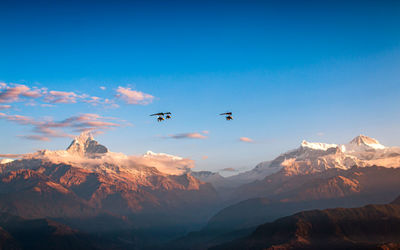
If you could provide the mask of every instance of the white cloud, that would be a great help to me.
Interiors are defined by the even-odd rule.
[[[146,154],[140,157],[130,157],[130,159],[136,161],[136,162],[146,166],[152,166],[157,168],[161,172],[171,174],[178,175],[182,174],[186,172],[190,169],[194,167],[194,161],[190,159],[180,157],[163,153],[156,153],[149,151]]]
[[[127,104],[140,105],[146,105],[152,103],[154,96],[151,95],[140,91],[133,90],[130,88],[126,88],[119,86],[117,90],[118,95],[117,93],[116,97],[121,99],[125,101]]]
[[[99,155],[98,158],[88,158],[62,150],[63,151],[48,151],[44,154],[40,151],[36,153],[27,155],[24,157],[31,158],[40,158],[48,160],[55,163],[80,164],[84,165],[87,168],[99,169],[99,166],[112,165],[118,165],[118,171],[126,171],[127,173],[131,173],[135,171],[135,168],[152,167],[163,173],[170,175],[180,175],[187,172],[194,167],[194,161],[190,159],[163,153],[154,153],[150,151],[143,155],[135,156],[137,155],[127,155],[120,153],[109,152],[103,155]]]

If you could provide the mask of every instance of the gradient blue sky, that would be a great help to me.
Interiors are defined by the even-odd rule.
[[[0,112],[9,116],[15,115],[28,116],[37,120],[48,119],[59,121],[86,113],[116,118],[116,122],[124,125],[96,137],[113,151],[140,155],[148,150],[169,153],[196,160],[196,168],[215,171],[230,167],[241,170],[253,168],[258,162],[271,159],[284,151],[297,147],[303,139],[333,143],[345,143],[359,134],[366,134],[389,146],[400,145],[400,1],[120,1],[26,1],[2,1],[0,5],[0,82],[6,83],[8,87],[18,84],[51,90],[71,92],[113,100],[120,108],[96,106],[80,101],[73,103],[50,103],[54,107],[41,107],[43,100],[20,99],[0,104],[12,106]],[[25,153],[44,148],[63,149],[70,143],[70,138],[53,138],[49,141],[28,140],[21,136],[35,134],[30,125],[21,125],[7,119],[0,119],[0,153]],[[155,96],[148,105],[131,105],[116,97],[118,87],[128,88]],[[147,115],[162,111],[174,112],[175,118],[165,123],[158,123]],[[207,139],[174,139],[167,136],[208,131]],[[218,113],[233,111],[236,119],[227,123]],[[253,143],[241,142],[240,137],[252,138]]]

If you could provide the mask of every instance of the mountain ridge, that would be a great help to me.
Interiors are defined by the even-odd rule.
[[[19,159],[0,165],[0,211],[24,217],[30,219],[49,218],[69,224],[79,229],[104,231],[105,230],[125,230],[131,226],[138,229],[151,228],[163,228],[176,225],[177,232],[196,226],[202,223],[220,207],[219,196],[211,184],[202,182],[191,175],[188,170],[192,161],[184,158],[165,154],[150,153],[140,156],[130,156],[110,151],[100,144],[89,134],[84,134],[75,139],[66,150],[53,151],[49,150],[42,150]],[[88,220],[95,225],[97,221],[111,221],[107,218],[114,218],[108,225],[99,223],[99,227],[88,227]]]
[[[362,167],[367,166],[400,167],[400,148],[396,147],[386,147],[378,142],[377,140],[363,135],[359,135],[346,144],[331,144],[316,142],[308,142],[303,140],[298,148],[286,152],[281,154],[273,160],[261,162],[252,169],[229,177],[207,180],[199,175],[200,180],[208,181],[214,185],[217,189],[232,188],[238,187],[245,184],[261,180],[268,176],[282,171],[287,175],[300,175],[326,171],[331,168],[345,169],[349,169],[354,166]]]
[[[390,204],[380,205],[368,205],[363,207],[353,208],[337,208],[321,210],[311,210],[301,212],[258,226],[255,231],[248,236],[240,239],[211,248],[212,250],[233,249],[343,249],[384,249],[397,249],[400,245],[400,206],[396,201]]]

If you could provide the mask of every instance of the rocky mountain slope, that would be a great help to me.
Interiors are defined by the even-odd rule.
[[[291,176],[287,178],[280,179],[278,174],[268,177],[261,183],[250,185],[246,191],[249,191],[258,194],[252,199],[245,200],[222,210],[213,217],[209,222],[208,226],[214,228],[222,227],[239,228],[257,225],[261,220],[267,221],[296,212],[306,209],[334,207],[337,206],[358,206],[373,203],[386,203],[394,199],[397,195],[400,188],[400,169],[380,167],[354,167],[348,170],[344,170],[332,169],[325,172],[298,176]]]
[[[106,249],[106,246],[100,244],[101,240],[79,232],[67,226],[51,220],[45,219],[37,219],[29,220],[16,216],[5,213],[0,213],[0,249],[20,250],[25,249],[53,249],[57,250],[66,249]]]
[[[95,141],[90,134],[82,134],[73,141],[67,150],[52,151],[44,150],[27,155],[20,159],[0,165],[0,211],[30,219],[48,218],[65,223],[81,230],[90,231],[134,230],[150,228],[154,230],[171,226],[176,230],[185,231],[189,227],[203,223],[219,207],[219,199],[217,193],[211,185],[200,181],[188,173],[191,161],[186,159],[165,154],[146,153],[142,156],[128,156],[118,153],[111,152],[104,146]]]
[[[125,242],[136,242],[130,247],[156,243],[153,237],[158,237],[159,243],[184,234],[190,230],[197,229],[211,218],[202,230],[194,232],[172,244],[172,249],[185,249],[195,242],[199,249],[205,246],[211,247],[248,234],[258,225],[304,210],[339,207],[354,207],[374,203],[386,203],[397,196],[400,184],[400,150],[384,146],[374,139],[364,136],[358,136],[345,145],[303,142],[299,148],[285,153],[271,161],[261,163],[251,171],[227,178],[212,172],[192,172],[193,161],[181,157],[149,151],[141,156],[130,156],[109,151],[106,147],[98,143],[90,134],[84,133],[75,139],[66,150],[42,150],[13,161],[7,160],[0,164],[0,212],[31,219],[49,219],[84,232],[104,233],[114,238],[114,231]],[[10,239],[8,230],[0,231],[5,242]],[[219,198],[225,195],[223,204]],[[218,212],[223,205],[227,206]]]
[[[349,169],[355,165],[359,167],[370,166],[400,167],[400,148],[396,147],[385,147],[376,140],[367,136],[361,135],[351,140],[349,143],[340,145],[323,143],[314,143],[303,141],[299,148],[287,152],[280,155],[272,161],[266,161],[259,164],[252,170],[222,179],[214,179],[210,180],[199,178],[211,183],[218,189],[226,187],[234,188],[246,184],[261,180],[270,175],[280,172],[287,176],[294,175],[303,175],[326,171],[331,168],[340,169]]]
[[[294,215],[279,219],[271,223],[267,223],[260,226],[249,236],[235,241],[212,248],[213,249],[319,249],[398,249],[400,246],[400,205],[396,200],[392,204],[384,205],[370,205],[358,208],[340,208],[321,210],[316,210],[301,212]]]
[[[245,236],[257,226],[263,223],[270,222],[282,217],[305,210],[341,207],[356,207],[368,204],[380,204],[387,203],[397,197],[400,186],[400,168],[373,167],[353,167],[347,170],[333,168],[326,171],[303,175],[286,175],[282,173],[277,173],[267,177],[262,181],[251,183],[246,191],[256,194],[255,198],[244,200],[223,209],[213,216],[202,230],[191,233],[172,244],[170,249],[186,249],[194,241],[199,250],[214,246],[241,236]]]

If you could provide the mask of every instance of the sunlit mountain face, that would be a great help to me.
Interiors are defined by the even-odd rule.
[[[106,249],[113,244],[119,247],[132,248],[163,247],[173,249],[191,249],[195,243],[201,249],[222,245],[238,237],[243,237],[253,232],[257,226],[303,210],[362,206],[368,204],[388,203],[398,197],[400,188],[399,148],[382,146],[376,139],[361,135],[343,145],[303,142],[298,148],[282,154],[273,160],[260,163],[253,170],[228,177],[223,177],[217,173],[192,171],[193,161],[181,157],[150,151],[140,156],[132,156],[113,152],[95,140],[91,133],[85,132],[73,140],[66,150],[42,150],[21,156],[17,159],[5,161],[0,164],[0,210],[5,217],[20,221],[21,229],[12,227],[4,221],[5,244],[28,246],[39,243],[27,243],[18,235],[24,224],[45,223],[38,230],[61,230],[59,241],[64,243],[72,234],[78,245],[100,248],[95,239],[101,235]],[[52,242],[54,237],[44,233],[37,237]],[[119,240],[111,240],[116,234]]]
[[[380,204],[389,203],[398,197],[400,185],[399,148],[382,146],[376,139],[361,135],[344,144],[314,143],[303,141],[299,147],[282,154],[273,160],[260,163],[253,170],[226,178],[219,176],[214,173],[196,173],[198,178],[212,182],[223,198],[224,208],[214,215],[202,229],[170,243],[170,249],[189,249],[195,241],[199,249],[263,249],[275,246],[290,249],[294,248],[315,249],[328,246],[330,241],[320,241],[314,232],[309,232],[311,238],[296,238],[296,230],[306,229],[295,221],[301,228],[295,229],[283,220],[269,226],[274,227],[279,227],[282,231],[266,231],[257,239],[261,220],[265,223],[272,222],[278,219],[301,211],[341,207],[349,208],[363,206],[369,204]],[[366,228],[361,233],[369,236],[355,241],[340,239],[339,235],[327,233],[321,237],[330,237],[335,243],[330,247],[337,248],[345,247],[356,248],[365,247],[370,248],[376,247],[388,242],[393,242],[393,246],[397,246],[396,236],[390,235],[385,231],[379,233],[372,230],[374,223],[381,223],[380,219],[385,217],[386,209],[397,209],[396,206],[374,209],[345,210],[349,217],[332,218],[332,227],[341,227],[342,223],[357,223],[364,220]],[[397,212],[389,216],[389,223],[398,223]],[[346,231],[342,234],[350,238],[355,237]],[[325,214],[319,215],[314,219],[319,222]],[[361,213],[353,218],[351,218],[351,213]],[[377,239],[386,236],[387,242]],[[336,217],[339,210],[332,213]],[[308,225],[315,222],[304,222]],[[365,212],[368,218],[363,218]],[[374,214],[379,214],[378,220]],[[244,237],[250,238],[240,241]],[[281,232],[287,232],[287,236]]]

